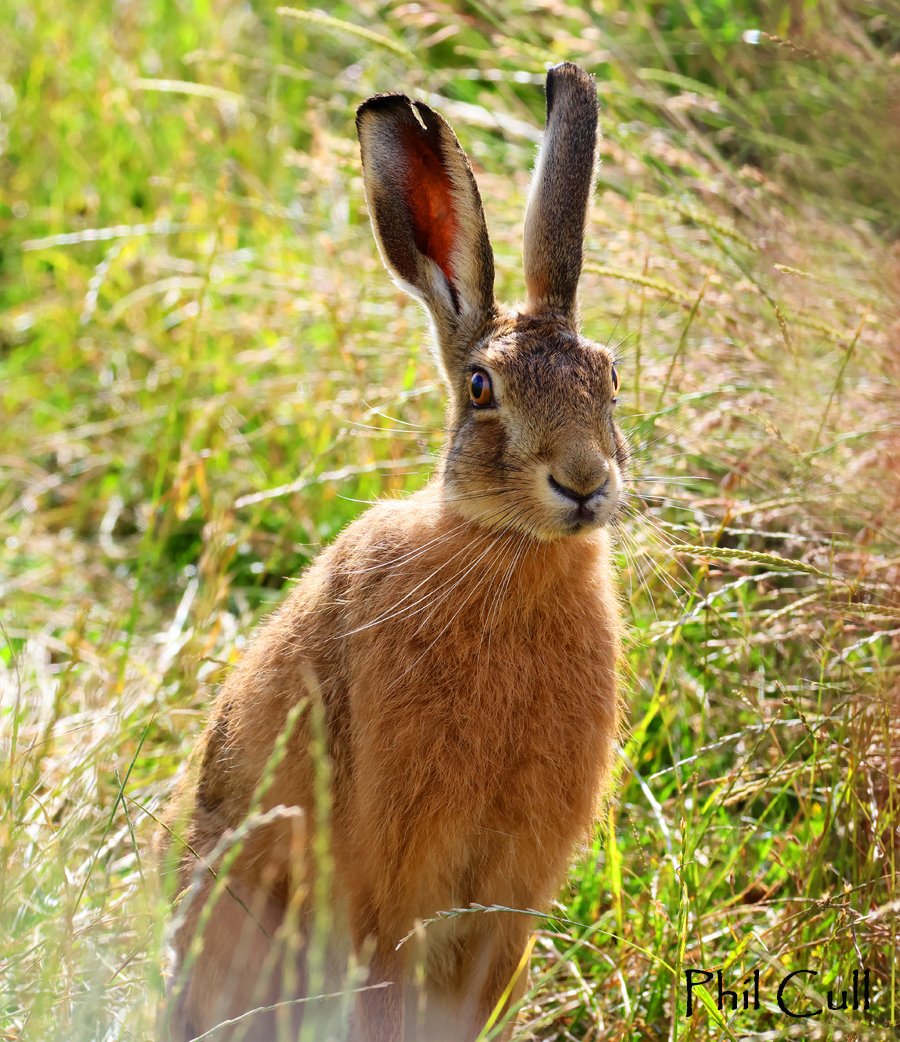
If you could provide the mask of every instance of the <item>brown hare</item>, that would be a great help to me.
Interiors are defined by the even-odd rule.
[[[478,190],[467,158],[443,117],[399,93],[372,97],[359,108],[357,119],[368,207],[382,259],[398,283],[427,307],[448,399],[446,448],[433,480],[417,494],[371,507],[322,553],[261,631],[217,697],[195,771],[174,802],[181,890],[167,1034],[180,1042],[208,1032],[213,1039],[349,1038],[356,1042],[473,1042],[492,1013],[515,1004],[525,988],[524,958],[535,919],[503,910],[439,916],[469,904],[544,909],[563,881],[574,847],[588,834],[611,763],[619,716],[616,687],[619,617],[607,530],[620,505],[626,448],[613,414],[619,382],[611,351],[579,334],[576,299],[597,148],[597,100],[593,78],[573,64],[561,64],[546,77],[547,123],[526,215],[524,257],[527,303],[517,312],[495,302],[493,258]],[[348,954],[365,966],[343,1033],[309,1033],[317,991],[337,991]],[[307,941],[325,914],[328,949],[312,974]],[[324,814],[319,760],[328,763]]]

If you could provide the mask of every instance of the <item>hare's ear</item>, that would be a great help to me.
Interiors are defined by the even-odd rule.
[[[454,368],[494,310],[494,274],[493,257],[479,193],[468,161],[449,124],[430,108],[401,94],[377,95],[363,103],[356,114],[361,150],[365,191],[375,236],[384,262],[401,286],[427,306],[436,326],[444,369]]]
[[[576,319],[576,298],[583,257],[583,245],[588,209],[594,186],[598,113],[596,89],[593,77],[574,64],[563,63],[549,70],[546,83],[547,126],[537,161],[525,219],[524,246],[524,264],[527,293],[527,310],[532,313],[553,312],[574,326]]]

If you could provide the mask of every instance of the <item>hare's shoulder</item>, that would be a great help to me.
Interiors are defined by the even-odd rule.
[[[379,500],[347,526],[338,537],[320,556],[310,574],[311,579],[316,567],[321,571],[321,578],[329,582],[333,592],[359,587],[359,577],[377,574],[394,564],[417,556],[443,540],[461,526],[462,518],[451,513],[431,485],[405,498]]]

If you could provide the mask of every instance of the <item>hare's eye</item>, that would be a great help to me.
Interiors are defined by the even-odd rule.
[[[484,370],[475,370],[471,375],[469,383],[469,392],[472,403],[476,408],[485,408],[493,405],[493,394],[490,376]]]
[[[611,370],[611,375],[613,387],[613,394],[617,395],[620,388],[620,377],[617,369],[614,365]]]

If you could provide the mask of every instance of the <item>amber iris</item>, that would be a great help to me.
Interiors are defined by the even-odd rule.
[[[469,392],[472,403],[477,408],[485,408],[493,405],[493,394],[491,382],[489,375],[482,370],[475,370],[470,377],[469,388]]]
[[[620,377],[617,369],[614,365],[611,370],[611,374],[613,386],[613,391],[614,395],[619,393],[620,385]]]

